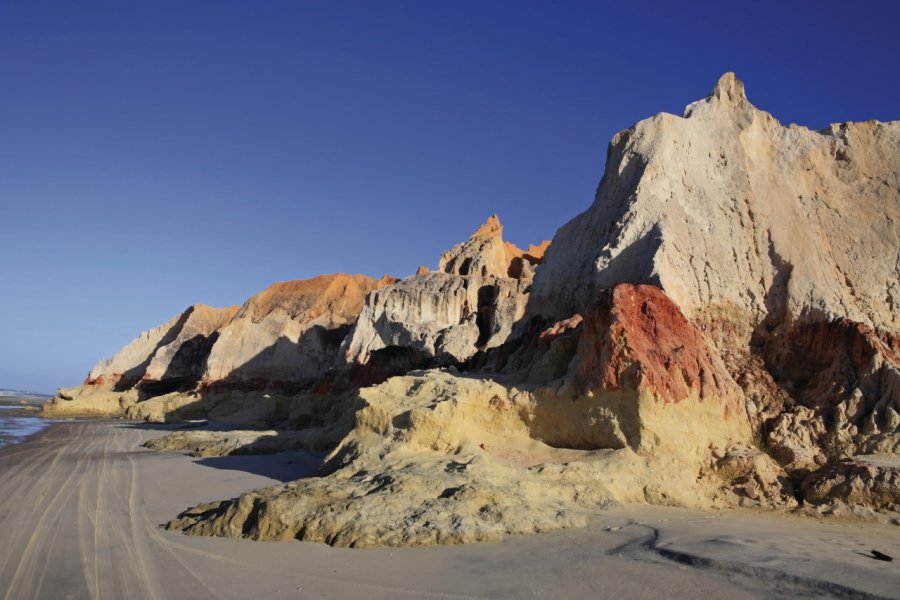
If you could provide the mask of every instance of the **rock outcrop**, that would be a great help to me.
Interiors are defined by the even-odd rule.
[[[56,396],[44,405],[43,412],[47,416],[70,415],[123,415],[127,409],[149,395],[158,395],[195,386],[202,376],[210,350],[218,337],[218,330],[238,313],[238,306],[221,309],[196,304],[163,325],[142,333],[109,360],[99,362],[90,372],[82,386],[71,388],[61,388]]]
[[[438,271],[462,276],[491,277],[503,278],[508,277],[518,279],[525,278],[532,279],[535,265],[540,264],[546,251],[550,244],[550,240],[545,240],[538,245],[531,245],[524,251],[513,244],[502,239],[502,226],[497,215],[493,214],[478,228],[466,242],[461,243],[441,255],[439,262]]]
[[[422,272],[370,295],[353,330],[346,340],[343,351],[345,365],[363,365],[370,361],[374,353],[402,353],[409,357],[409,367],[446,365],[465,361],[480,351],[493,348],[507,342],[520,332],[514,329],[524,315],[535,266],[540,264],[549,241],[532,247],[526,252],[502,239],[502,227],[496,215],[492,215],[467,241],[442,254],[436,273]]]
[[[682,117],[662,113],[616,135],[609,147],[606,170],[593,205],[558,231],[533,286],[531,311],[559,317],[584,310],[598,290],[625,282],[658,285],[691,319],[707,317],[714,308],[755,324],[767,320],[778,323],[843,318],[888,331],[900,331],[900,132],[900,122],[842,123],[817,132],[795,125],[786,127],[748,102],[742,83],[730,73],[723,75],[707,99],[688,105]]]
[[[679,453],[634,451],[630,448],[587,450],[550,445],[537,438],[528,423],[537,421],[538,400],[533,393],[488,380],[460,377],[448,372],[432,370],[399,377],[359,391],[354,428],[325,460],[326,477],[310,478],[251,492],[232,500],[201,505],[188,510],[166,526],[193,534],[244,537],[262,540],[294,538],[351,547],[419,545],[497,540],[510,533],[531,533],[585,525],[592,511],[631,502],[652,502],[671,505],[710,506],[716,484],[697,481],[698,465]],[[688,432],[696,407],[685,404],[669,420],[686,419],[682,432]],[[686,448],[683,439],[663,440],[663,448]],[[573,398],[557,397],[557,407],[573,406]],[[695,423],[694,430],[702,437],[709,433]],[[676,410],[659,402],[655,410]],[[654,411],[646,406],[645,416]],[[661,435],[677,433],[671,429]]]
[[[280,382],[301,382],[316,380],[334,366],[338,356],[338,348],[362,309],[366,294],[397,281],[387,276],[379,280],[363,276],[335,274],[305,280],[276,283],[247,301],[230,321],[220,330],[218,338],[209,355],[203,381],[207,385],[216,383],[251,384],[258,387]]]
[[[726,73],[706,99],[687,106],[682,117],[662,113],[618,134],[609,147],[607,165],[593,205],[558,231],[532,286],[528,313],[556,320],[586,311],[601,291],[625,282],[658,286],[703,334],[743,392],[742,400],[757,439],[797,485],[808,474],[872,448],[895,448],[897,431],[900,305],[900,122],[842,123],[816,132],[794,125],[786,127],[748,102],[742,82]],[[670,348],[671,366],[657,378],[669,385],[679,385],[676,371],[689,366]],[[649,338],[658,341],[666,332],[653,330]]]
[[[111,386],[119,391],[130,388],[144,381],[163,382],[173,380],[179,381],[193,377],[196,382],[205,367],[204,361],[221,327],[233,318],[238,311],[237,306],[221,309],[196,304],[165,324],[141,334],[108,361],[101,361],[89,373],[84,385]]]
[[[343,351],[346,364],[366,364],[373,353],[388,351],[404,352],[417,359],[419,366],[449,364],[465,361],[481,349],[497,346],[509,339],[513,326],[524,314],[527,301],[526,284],[512,278],[496,278],[466,277],[437,272],[410,277],[369,296],[356,325],[347,340]]]
[[[900,458],[895,454],[891,456],[877,455],[863,455],[838,461],[807,477],[802,483],[804,499],[821,512],[828,511],[846,515],[859,514],[866,516],[879,516],[876,511],[881,512],[882,521],[885,514],[900,514]]]
[[[739,409],[739,390],[696,330],[656,287],[623,285],[616,288],[589,312],[569,374],[551,386],[504,385],[488,378],[461,377],[449,371],[429,370],[391,379],[358,392],[354,427],[323,463],[328,476],[252,492],[230,501],[197,506],[168,525],[192,533],[271,539],[295,538],[348,546],[413,545],[493,540],[506,534],[533,532],[585,524],[590,511],[631,501],[687,506],[715,506],[720,481],[710,477],[698,483],[697,474],[707,467],[711,447],[732,447],[751,438],[745,412]],[[681,347],[684,371],[672,372],[666,351]],[[660,348],[651,347],[649,333],[663,331]]]
[[[621,284],[601,294],[600,300],[589,309],[578,351],[577,373],[586,388],[598,385],[615,390],[631,383],[632,387],[645,389],[666,401],[677,402],[692,396],[700,399],[717,398],[725,401],[723,418],[730,413],[744,418],[745,413],[740,392],[718,355],[710,347],[698,329],[688,321],[675,304],[657,287],[646,285]]]
[[[595,447],[630,447],[636,450],[675,440],[683,451],[705,453],[711,445],[726,445],[734,441],[751,439],[741,392],[722,362],[697,329],[658,287],[623,284],[603,293],[598,301],[587,310],[575,357],[569,367],[568,383],[575,388],[573,394],[584,407],[572,416],[573,425],[584,430],[582,437],[606,435],[616,439],[605,442],[593,442]],[[562,411],[555,409],[542,416],[541,427],[551,431],[563,427],[550,425]],[[596,405],[601,394],[611,399],[602,412],[587,406]]]
[[[438,271],[462,276],[499,277],[508,277],[511,260],[516,254],[521,255],[521,251],[511,245],[508,252],[507,245],[502,238],[502,226],[497,215],[491,215],[488,220],[475,231],[468,240],[454,247],[441,255],[439,262]]]

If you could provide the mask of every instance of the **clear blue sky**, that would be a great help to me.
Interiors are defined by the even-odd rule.
[[[783,120],[820,128],[833,121],[900,118],[900,3],[864,1],[742,2],[739,11],[730,2],[320,1],[91,2],[6,0],[0,6],[0,386],[46,391],[80,382],[97,359],[110,356],[140,331],[165,321],[192,303],[237,304],[272,282],[337,271],[407,275],[462,239],[491,213],[499,213],[509,239],[520,244],[552,237],[557,227],[589,205],[602,172],[607,142],[615,132],[659,111],[680,113],[684,105],[705,95],[722,72],[732,69],[745,81],[751,101]]]

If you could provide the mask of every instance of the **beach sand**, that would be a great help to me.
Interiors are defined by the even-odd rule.
[[[77,421],[54,425],[24,443],[0,449],[0,599],[54,598],[160,599],[221,598],[695,598],[900,597],[900,527],[739,512],[705,513],[687,510],[638,507],[600,513],[588,529],[509,538],[500,543],[406,549],[351,550],[298,542],[265,542],[184,536],[158,527],[189,506],[305,475],[310,466],[287,455],[201,459],[140,449],[140,443],[166,433],[162,430],[123,422]],[[896,558],[892,563],[873,559],[870,553],[873,548]]]

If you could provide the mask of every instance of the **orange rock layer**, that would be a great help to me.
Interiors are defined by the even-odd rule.
[[[288,313],[292,318],[308,321],[324,316],[334,321],[351,321],[360,313],[365,296],[369,292],[399,281],[387,275],[379,280],[362,275],[349,275],[340,273],[319,276],[304,280],[297,280],[275,283],[262,292],[250,298],[241,309],[238,318],[249,318],[253,321],[258,321],[275,310],[280,309]]]

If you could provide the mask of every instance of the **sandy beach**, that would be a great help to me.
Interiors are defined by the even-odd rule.
[[[0,557],[0,586],[4,599],[47,598],[384,598],[407,597],[450,598],[567,598],[590,597],[643,598],[703,597],[712,598],[832,597],[849,598],[900,597],[900,560],[885,562],[870,557],[872,548],[900,559],[900,528],[742,512],[712,513],[660,508],[637,508],[600,514],[589,529],[510,538],[500,543],[408,549],[349,550],[302,542],[264,542],[184,536],[158,527],[188,506],[301,476],[308,466],[287,455],[198,459],[180,455],[154,453],[139,447],[142,442],[162,435],[167,430],[117,421],[75,421],[54,425],[24,443],[0,449],[0,515],[3,551]]]

